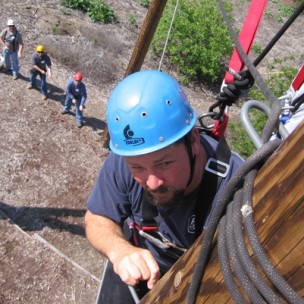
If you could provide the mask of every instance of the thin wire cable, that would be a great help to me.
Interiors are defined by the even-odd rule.
[[[163,51],[160,62],[158,69],[159,70],[161,70],[161,68],[163,60],[166,50],[169,39],[173,25],[173,21],[174,22],[177,9],[178,8],[179,0],[177,0],[174,12],[172,18],[171,22],[167,36],[163,50]]]

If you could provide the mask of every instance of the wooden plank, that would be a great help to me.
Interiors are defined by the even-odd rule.
[[[304,267],[303,263],[304,241],[304,159],[303,155],[304,145],[304,121],[287,139],[268,160],[259,171],[255,181],[253,200],[255,222],[259,238],[268,256],[277,270],[297,292],[300,296],[304,298]],[[158,283],[153,290],[146,295],[140,302],[141,304],[150,303],[186,303],[187,293],[204,234],[203,233],[193,245],[166,274]],[[214,246],[197,298],[197,303],[234,303],[224,283],[218,260],[216,242]]]

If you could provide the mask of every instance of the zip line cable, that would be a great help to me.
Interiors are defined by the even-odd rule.
[[[289,27],[303,11],[304,9],[304,1],[293,13],[290,17],[284,24],[282,27],[268,44],[256,59],[255,59],[253,64],[256,66],[261,62],[271,49],[274,45],[281,37]]]
[[[167,36],[163,50],[163,51],[160,62],[158,69],[159,70],[161,70],[161,68],[163,60],[167,46],[171,32],[173,25],[173,24],[177,10],[179,4],[179,0],[177,0],[174,11],[171,21]]]

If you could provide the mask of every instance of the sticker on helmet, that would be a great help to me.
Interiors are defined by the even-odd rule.
[[[133,138],[134,134],[135,133],[131,130],[130,125],[128,125],[124,128],[123,132],[126,139],[125,140],[126,145],[128,145],[137,146],[145,143],[145,142],[144,138]]]

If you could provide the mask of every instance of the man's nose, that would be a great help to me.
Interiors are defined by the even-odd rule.
[[[155,190],[162,185],[163,185],[163,180],[154,174],[149,174],[147,178],[146,185],[147,185],[149,189],[154,190]]]

